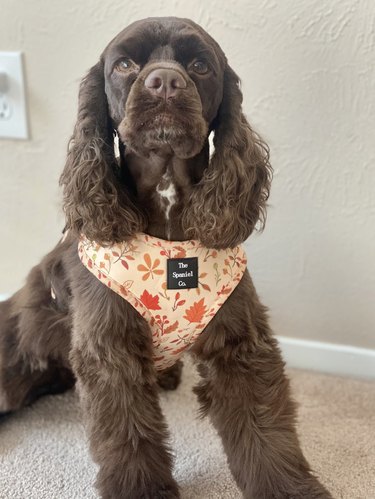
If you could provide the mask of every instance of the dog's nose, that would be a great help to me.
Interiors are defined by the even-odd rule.
[[[186,88],[187,84],[183,76],[177,71],[173,69],[161,68],[160,69],[156,69],[150,72],[146,78],[144,83],[146,87],[152,93],[160,97],[164,97],[166,101],[176,96],[180,90]]]

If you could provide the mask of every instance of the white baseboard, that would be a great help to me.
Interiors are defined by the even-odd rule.
[[[375,379],[375,350],[346,345],[336,344],[277,336],[285,361],[289,367],[311,370],[333,374],[361,378]]]
[[[346,345],[336,344],[278,336],[277,338],[280,344],[284,359],[289,367],[310,370],[338,375],[348,376],[362,378],[375,379],[375,350]],[[7,299],[10,295],[0,294],[0,301]]]

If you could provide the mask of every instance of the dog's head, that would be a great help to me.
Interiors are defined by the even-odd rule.
[[[165,20],[151,19],[146,22],[140,21],[133,24],[122,32],[109,44],[102,57],[106,84],[106,92],[110,113],[122,141],[141,155],[147,155],[153,150],[157,150],[162,142],[169,145],[175,155],[182,158],[193,157],[201,151],[208,134],[209,128],[217,114],[223,92],[223,78],[225,67],[225,57],[221,50],[208,34],[190,21],[171,19]]]
[[[185,159],[197,156],[207,143],[209,132],[214,131],[215,152],[202,176],[194,185],[184,208],[182,219],[187,236],[199,239],[208,246],[215,247],[233,246],[248,237],[258,220],[263,219],[271,172],[268,160],[268,149],[250,127],[242,113],[242,97],[237,76],[229,66],[225,56],[218,44],[201,28],[190,20],[171,18],[151,18],[132,24],[115,37],[83,81],[80,89],[78,118],[61,182],[64,187],[64,205],[68,227],[102,243],[124,240],[138,231],[147,230],[147,219],[135,196],[116,176],[118,166],[114,153],[113,139],[116,132],[120,139],[120,152],[127,148],[144,157],[163,148],[179,158]]]

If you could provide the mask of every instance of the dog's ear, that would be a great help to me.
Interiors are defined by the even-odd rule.
[[[66,164],[60,179],[60,183],[63,187],[63,205],[66,218],[66,228],[78,234],[83,233],[88,238],[103,244],[108,244],[125,240],[137,232],[143,230],[144,224],[143,216],[135,206],[126,190],[125,186],[121,185],[116,177],[115,172],[118,167],[114,151],[114,132],[108,110],[108,104],[104,88],[105,84],[103,62],[101,61],[92,67],[85,78],[81,81],[79,96],[78,117],[69,146]]]
[[[183,223],[186,230],[208,247],[221,248],[232,247],[244,241],[252,232],[259,221],[260,229],[264,226],[266,211],[266,203],[269,193],[272,171],[269,161],[269,149],[259,136],[253,131],[242,112],[242,95],[239,85],[239,78],[227,64],[224,75],[223,99],[213,124],[215,152],[202,178],[192,191],[188,208],[184,212]]]

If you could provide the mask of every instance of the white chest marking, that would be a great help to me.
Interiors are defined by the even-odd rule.
[[[167,171],[163,176],[161,181],[156,187],[156,191],[161,199],[161,206],[164,210],[165,217],[168,227],[168,236],[170,232],[169,216],[171,208],[176,202],[177,193],[173,182],[170,177]]]

